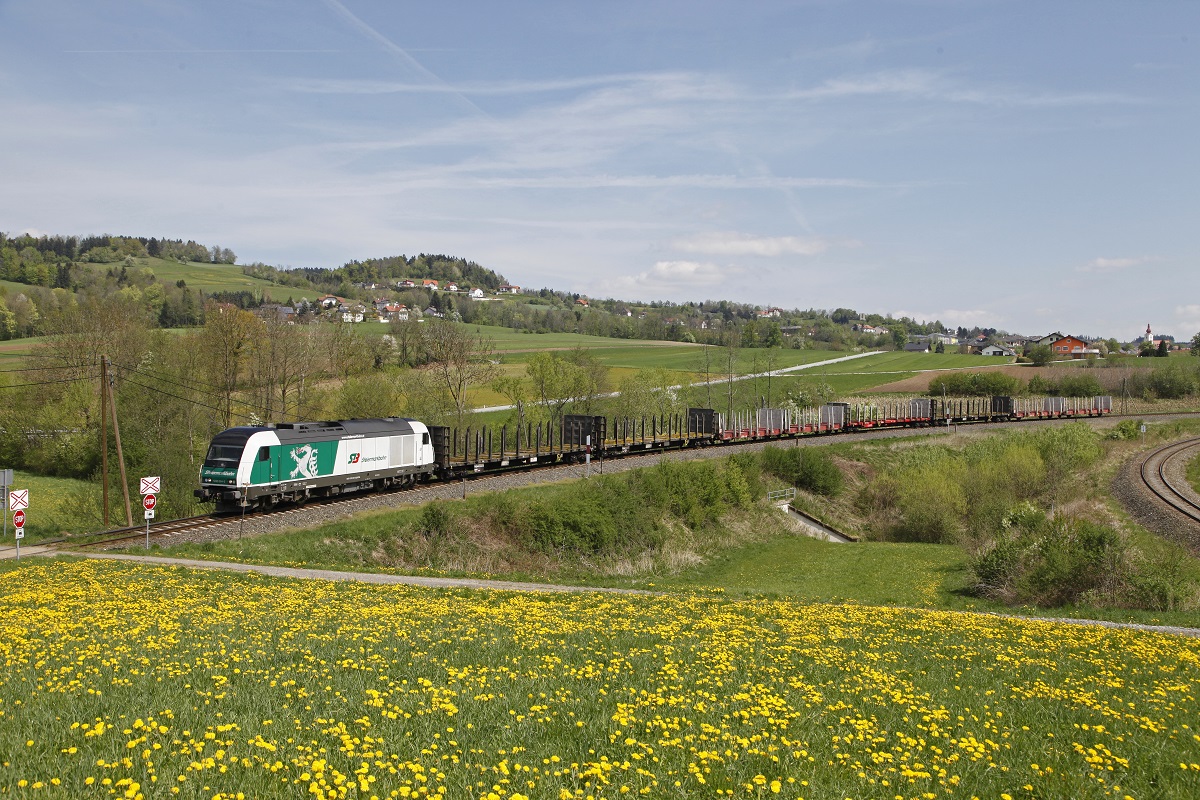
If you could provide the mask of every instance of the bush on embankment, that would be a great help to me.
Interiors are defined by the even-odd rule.
[[[762,469],[798,488],[828,497],[833,497],[840,493],[844,485],[843,475],[827,451],[823,448],[805,447],[786,448],[767,446],[761,453]]]
[[[664,461],[654,467],[593,478],[531,492],[507,492],[485,495],[469,505],[438,503],[427,506],[412,531],[427,538],[451,538],[469,529],[482,530],[534,553],[575,557],[603,557],[626,556],[662,547],[673,529],[681,526],[695,532],[714,528],[728,511],[749,506],[757,491],[736,458],[723,460],[686,462]]]

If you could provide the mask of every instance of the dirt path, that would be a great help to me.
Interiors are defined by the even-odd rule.
[[[229,562],[105,553],[80,553],[89,558],[138,562],[199,569],[215,569],[307,580],[346,581],[387,585],[407,585],[431,588],[461,588],[535,592],[596,592],[626,594],[655,594],[644,590],[562,585],[482,579],[432,577],[285,567]]]

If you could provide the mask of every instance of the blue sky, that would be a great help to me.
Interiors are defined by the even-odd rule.
[[[103,3],[62,0],[0,0],[0,231],[75,234],[104,233],[187,238],[234,249],[241,262],[332,267],[356,258],[425,252],[462,256],[499,271],[515,283],[625,299],[730,300],[788,307],[851,308],[1036,334],[1054,330],[1132,339],[1146,328],[1188,338],[1200,329],[1200,2],[1182,2],[514,2],[404,3],[379,0],[150,0]]]

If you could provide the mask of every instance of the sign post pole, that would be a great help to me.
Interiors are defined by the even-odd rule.
[[[20,548],[21,540],[24,535],[23,528],[26,517],[24,510],[17,510],[13,512],[14,519],[16,550],[16,560],[20,561]]]
[[[16,557],[19,562],[20,556],[20,541],[24,536],[25,511],[29,504],[29,490],[14,490],[6,493],[8,508],[13,511],[13,519],[15,531],[16,549]],[[5,536],[7,525],[7,513],[4,513],[5,525]]]
[[[587,435],[585,438],[585,479],[590,477],[591,451],[591,436]]]

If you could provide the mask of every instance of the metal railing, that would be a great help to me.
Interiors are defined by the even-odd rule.
[[[794,499],[796,495],[796,488],[785,489],[769,491],[767,496],[768,502],[777,503]]]

